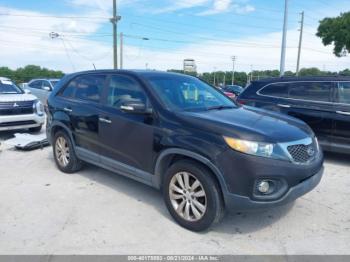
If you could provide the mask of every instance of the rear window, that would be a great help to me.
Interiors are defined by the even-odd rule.
[[[106,77],[105,75],[85,75],[77,77],[71,81],[69,83],[63,90],[60,95],[64,97],[82,100],[94,102],[99,102],[101,97],[102,92]]]
[[[331,102],[331,94],[333,82],[296,82],[294,83],[290,83],[290,86],[289,97],[295,99],[305,100],[316,101],[327,102]]]
[[[288,90],[289,84],[287,83],[275,83],[264,87],[259,93],[263,95],[278,97],[283,97],[287,98],[288,96]]]
[[[350,104],[350,82],[341,82],[339,83],[338,94],[338,102],[341,103]]]

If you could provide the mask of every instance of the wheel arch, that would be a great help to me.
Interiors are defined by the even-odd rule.
[[[162,180],[166,169],[174,162],[181,159],[189,159],[198,162],[206,167],[213,173],[214,177],[217,181],[223,194],[227,192],[226,184],[223,176],[219,169],[207,158],[197,153],[188,150],[176,148],[170,148],[163,151],[158,157],[155,165],[153,183],[154,187],[161,189]]]

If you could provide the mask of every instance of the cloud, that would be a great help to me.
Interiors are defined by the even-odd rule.
[[[167,13],[172,12],[184,9],[186,9],[203,6],[207,5],[210,1],[211,0],[179,0],[171,2],[173,3],[164,7],[152,8],[154,9],[150,12],[154,14]]]
[[[224,13],[232,11],[238,13],[247,13],[255,11],[255,9],[252,5],[246,4],[241,4],[239,0],[234,2],[231,0],[214,0],[211,8],[207,10],[198,13],[196,14],[202,16],[209,15],[213,15],[221,13]]]
[[[112,68],[112,53],[111,38],[100,38],[100,41],[88,39],[84,36],[94,35],[105,22],[105,20],[63,19],[49,17],[44,13],[13,9],[0,7],[0,13],[18,14],[27,15],[32,17],[0,16],[0,48],[1,66],[7,66],[14,68],[31,64],[35,64],[49,68],[62,70],[67,73],[80,70],[93,69],[92,62],[99,68]],[[157,45],[160,44],[150,36],[150,40],[145,42],[141,45],[130,45],[126,38],[124,50],[124,62],[125,68],[144,68],[147,62],[149,68],[163,70],[174,68],[181,69],[184,58],[195,58],[199,72],[212,71],[215,67],[219,70],[231,70],[232,65],[231,56],[237,55],[236,67],[237,71],[249,71],[252,64],[254,69],[275,69],[279,68],[281,32],[273,32],[249,37],[239,37],[227,36],[228,38],[215,41],[209,41],[194,37],[196,42],[178,46],[177,48]],[[327,70],[338,71],[350,67],[349,57],[337,58],[332,54],[332,47],[324,47],[320,39],[309,32],[317,32],[315,27],[306,27],[305,32],[303,46],[301,57],[301,67],[319,67]],[[299,33],[296,28],[288,31],[287,46],[286,69],[294,71],[296,66],[297,48]],[[50,39],[48,34],[53,30],[63,35],[64,42],[59,39]],[[78,15],[90,15],[89,11]],[[71,64],[70,59],[73,61],[74,69]],[[31,16],[44,16],[39,18]],[[68,51],[69,59],[66,50]]]

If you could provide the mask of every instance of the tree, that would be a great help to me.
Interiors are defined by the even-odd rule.
[[[319,25],[318,30],[316,35],[321,38],[323,43],[325,46],[329,45],[334,44],[334,48],[333,52],[337,57],[341,57],[350,52],[350,12],[346,12],[337,17],[333,18],[325,18],[321,20]]]

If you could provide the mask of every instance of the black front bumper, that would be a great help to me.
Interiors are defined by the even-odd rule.
[[[238,210],[256,209],[260,209],[272,207],[286,204],[295,200],[301,196],[307,193],[316,187],[319,183],[321,179],[323,174],[324,168],[322,167],[317,173],[307,179],[292,187],[290,187],[288,191],[280,198],[276,200],[270,201],[260,201],[252,200],[251,198],[240,195],[229,193],[224,194],[225,204],[227,209]]]

